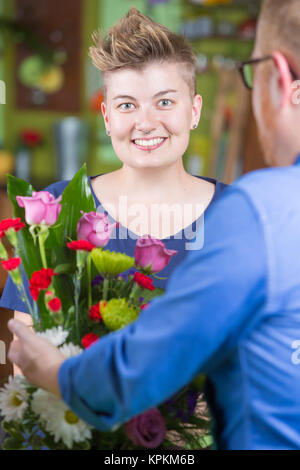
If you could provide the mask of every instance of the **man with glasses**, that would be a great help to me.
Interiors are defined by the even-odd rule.
[[[252,60],[239,65],[245,84],[252,90],[252,103],[261,141],[269,168],[245,175],[232,185],[208,211],[205,221],[206,240],[203,250],[190,252],[169,280],[166,294],[156,299],[142,313],[137,321],[97,342],[79,356],[64,360],[58,350],[17,321],[10,321],[9,328],[20,338],[11,345],[9,357],[20,366],[30,381],[62,397],[78,415],[99,429],[106,430],[164,401],[189,382],[198,373],[208,374],[207,394],[216,422],[216,440],[219,449],[300,449],[300,126],[300,105],[295,104],[293,82],[300,74],[300,15],[299,0],[264,0]]]

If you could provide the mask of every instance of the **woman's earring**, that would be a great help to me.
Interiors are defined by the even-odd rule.
[[[110,135],[110,131],[108,130],[106,130],[106,133],[109,137]]]
[[[193,126],[193,129],[196,129],[197,127],[197,125],[195,123]]]

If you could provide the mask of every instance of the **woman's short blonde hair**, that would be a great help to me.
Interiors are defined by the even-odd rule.
[[[93,63],[102,72],[103,90],[104,99],[106,102],[107,92],[107,77],[109,73],[124,68],[140,70],[148,64],[155,62],[163,62],[178,63],[184,65],[180,70],[189,87],[192,99],[196,93],[196,67],[197,59],[191,47],[183,36],[174,33],[162,24],[155,22],[149,17],[142,14],[133,6],[129,12],[109,29],[107,37],[102,31],[94,32],[92,36],[95,45],[89,48],[89,54]]]

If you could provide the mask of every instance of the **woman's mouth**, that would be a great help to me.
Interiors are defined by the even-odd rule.
[[[140,139],[136,139],[132,141],[136,148],[143,150],[154,150],[162,146],[163,144],[167,139],[168,138],[155,138],[148,140]]]

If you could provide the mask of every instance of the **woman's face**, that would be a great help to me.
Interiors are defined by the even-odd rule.
[[[179,161],[184,153],[188,145],[190,132],[194,124],[198,124],[201,112],[202,100],[201,95],[196,95],[192,102],[189,88],[180,71],[184,65],[173,63],[151,63],[140,71],[125,69],[111,73],[107,79],[107,92],[106,103],[102,103],[101,110],[104,117],[106,128],[110,133],[113,148],[119,159],[126,165],[136,168],[152,168],[169,166]]]

